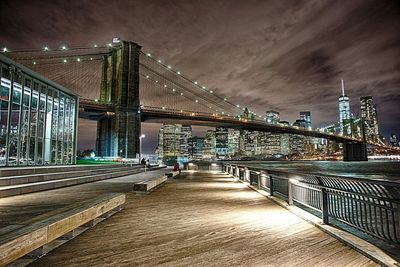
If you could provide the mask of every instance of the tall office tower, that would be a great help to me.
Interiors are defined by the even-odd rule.
[[[305,150],[305,146],[306,142],[305,143],[306,138],[305,136],[299,135],[291,134],[289,138],[291,155],[300,156],[304,155]],[[305,120],[297,119],[293,124],[293,126],[301,128],[306,128],[306,122]]]
[[[344,134],[343,133],[343,124],[347,122],[346,121],[350,119],[350,109],[349,98],[344,92],[344,82],[345,81],[341,80],[341,85],[342,93],[340,97],[339,98],[339,115],[340,133]]]
[[[278,134],[271,133],[267,133],[266,136],[266,138],[265,153],[262,153],[270,157],[279,154],[281,154],[281,136]]]
[[[309,130],[313,129],[312,128],[311,116],[311,112],[309,111],[304,111],[300,112],[300,120],[304,120],[305,122],[305,128]]]
[[[215,151],[217,158],[225,159],[228,155],[228,129],[224,127],[217,127],[215,133],[215,141],[216,139]]]
[[[163,158],[168,157],[176,157],[181,155],[181,150],[180,152],[181,146],[180,140],[181,138],[181,130],[182,126],[178,124],[165,124],[160,128],[159,135],[159,141],[158,148],[159,156]]]
[[[281,153],[281,137],[279,134],[269,133],[263,133],[262,136],[265,136],[265,145],[264,143],[260,141],[261,151],[262,149],[262,154],[263,154],[269,157]],[[280,116],[279,112],[272,110],[268,110],[270,111],[266,111],[266,122],[269,124],[278,124],[280,120]]]
[[[290,154],[290,135],[288,134],[281,134],[280,137],[280,145],[281,151],[280,153],[285,156],[291,155]],[[279,122],[281,125],[290,126],[290,123],[286,121],[281,121]]]
[[[257,151],[257,146],[258,142],[257,141],[259,133],[255,131],[251,131],[245,130],[243,131],[244,137],[244,155],[248,156],[252,156],[256,155]]]
[[[189,157],[191,159],[201,159],[203,158],[204,148],[204,140],[206,139],[199,137],[195,136],[188,139],[188,143]]]
[[[180,156],[187,157],[189,156],[189,148],[188,144],[189,140],[192,136],[192,127],[189,125],[182,125],[181,127],[180,148]]]
[[[240,131],[238,130],[232,129],[228,129],[228,154],[229,156],[233,156],[239,154],[239,147]]]
[[[268,110],[270,111],[266,111],[266,122],[269,124],[275,124],[279,123],[280,119],[280,115],[279,112],[272,110]]]
[[[215,152],[216,142],[215,131],[209,130],[208,130],[205,136],[204,141],[204,145],[203,147],[204,153],[203,157],[205,158],[214,159],[216,154]]]
[[[373,100],[372,96],[366,96],[360,98],[361,110],[361,117],[363,118],[365,125],[365,134],[367,139],[370,140],[377,140],[379,136],[379,132],[377,115],[377,111],[376,106],[373,105]]]

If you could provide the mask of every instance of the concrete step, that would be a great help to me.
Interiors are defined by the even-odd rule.
[[[110,168],[105,166],[101,169],[77,170],[70,170],[66,172],[59,171],[53,173],[33,174],[16,176],[4,177],[0,177],[0,186],[4,186],[24,184],[31,183],[48,181],[84,176],[93,175],[99,173],[104,173],[115,172],[116,170],[129,169],[138,169],[142,167],[139,165],[133,167],[125,166],[121,166],[118,168]]]
[[[138,173],[142,171],[140,168],[130,168],[117,171],[110,172],[97,174],[78,177],[62,179],[30,183],[15,185],[4,186],[0,187],[0,197],[6,197],[19,195],[53,189],[70,186],[107,179]]]
[[[91,170],[107,168],[119,168],[129,166],[131,166],[127,164],[100,164],[96,165],[66,165],[44,166],[38,166],[16,167],[12,167],[0,168],[0,177],[5,177],[16,176],[27,175],[40,174],[60,172],[76,171],[83,170]],[[133,166],[139,166],[137,163]]]

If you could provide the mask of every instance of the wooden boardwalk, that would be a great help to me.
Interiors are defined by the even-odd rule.
[[[206,266],[377,266],[377,264],[281,207],[242,184],[223,174],[199,173],[184,173],[182,179],[170,181],[150,195],[140,196],[127,193],[127,203],[124,210],[35,262],[32,266]]]

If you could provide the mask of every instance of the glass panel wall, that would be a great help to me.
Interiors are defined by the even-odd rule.
[[[28,163],[28,146],[29,142],[28,141],[29,137],[30,113],[31,91],[32,82],[29,78],[25,78],[22,98],[21,119],[21,125],[20,136],[19,165],[27,165]]]
[[[76,115],[77,96],[72,94],[67,94],[63,91],[52,85],[47,84],[46,80],[37,75],[29,75],[8,65],[1,60],[0,65],[0,75],[1,79],[0,96],[0,166],[17,166],[38,165],[73,164],[75,161],[75,147]]]
[[[9,112],[9,103],[11,84],[11,72],[8,66],[1,65],[1,76],[0,99],[0,155],[0,166],[6,165],[7,147],[8,124]]]
[[[33,87],[31,99],[30,120],[29,142],[29,150],[28,165],[36,165],[37,161],[37,145],[36,138],[37,134],[38,108],[39,90],[39,86],[38,82],[34,82]]]
[[[18,152],[19,143],[20,117],[21,112],[22,90],[22,75],[18,74],[14,74],[14,80],[12,83],[12,90],[11,97],[12,95],[11,108],[9,130],[9,138],[8,142],[9,148],[8,165],[12,166],[15,165],[19,165]]]
[[[54,91],[53,94],[53,107],[52,120],[51,139],[51,164],[56,164],[57,160],[57,142],[58,126],[58,122],[59,122],[58,118],[59,104],[58,91]]]

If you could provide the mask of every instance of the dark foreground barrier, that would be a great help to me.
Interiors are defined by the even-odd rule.
[[[224,164],[224,171],[263,190],[269,191],[271,195],[277,196],[286,200],[290,206],[294,204],[309,211],[314,210],[321,217],[324,224],[329,224],[331,219],[336,220],[359,230],[383,241],[388,244],[396,246],[400,246],[400,184],[393,182],[376,180],[320,175],[303,174],[230,164]]]

